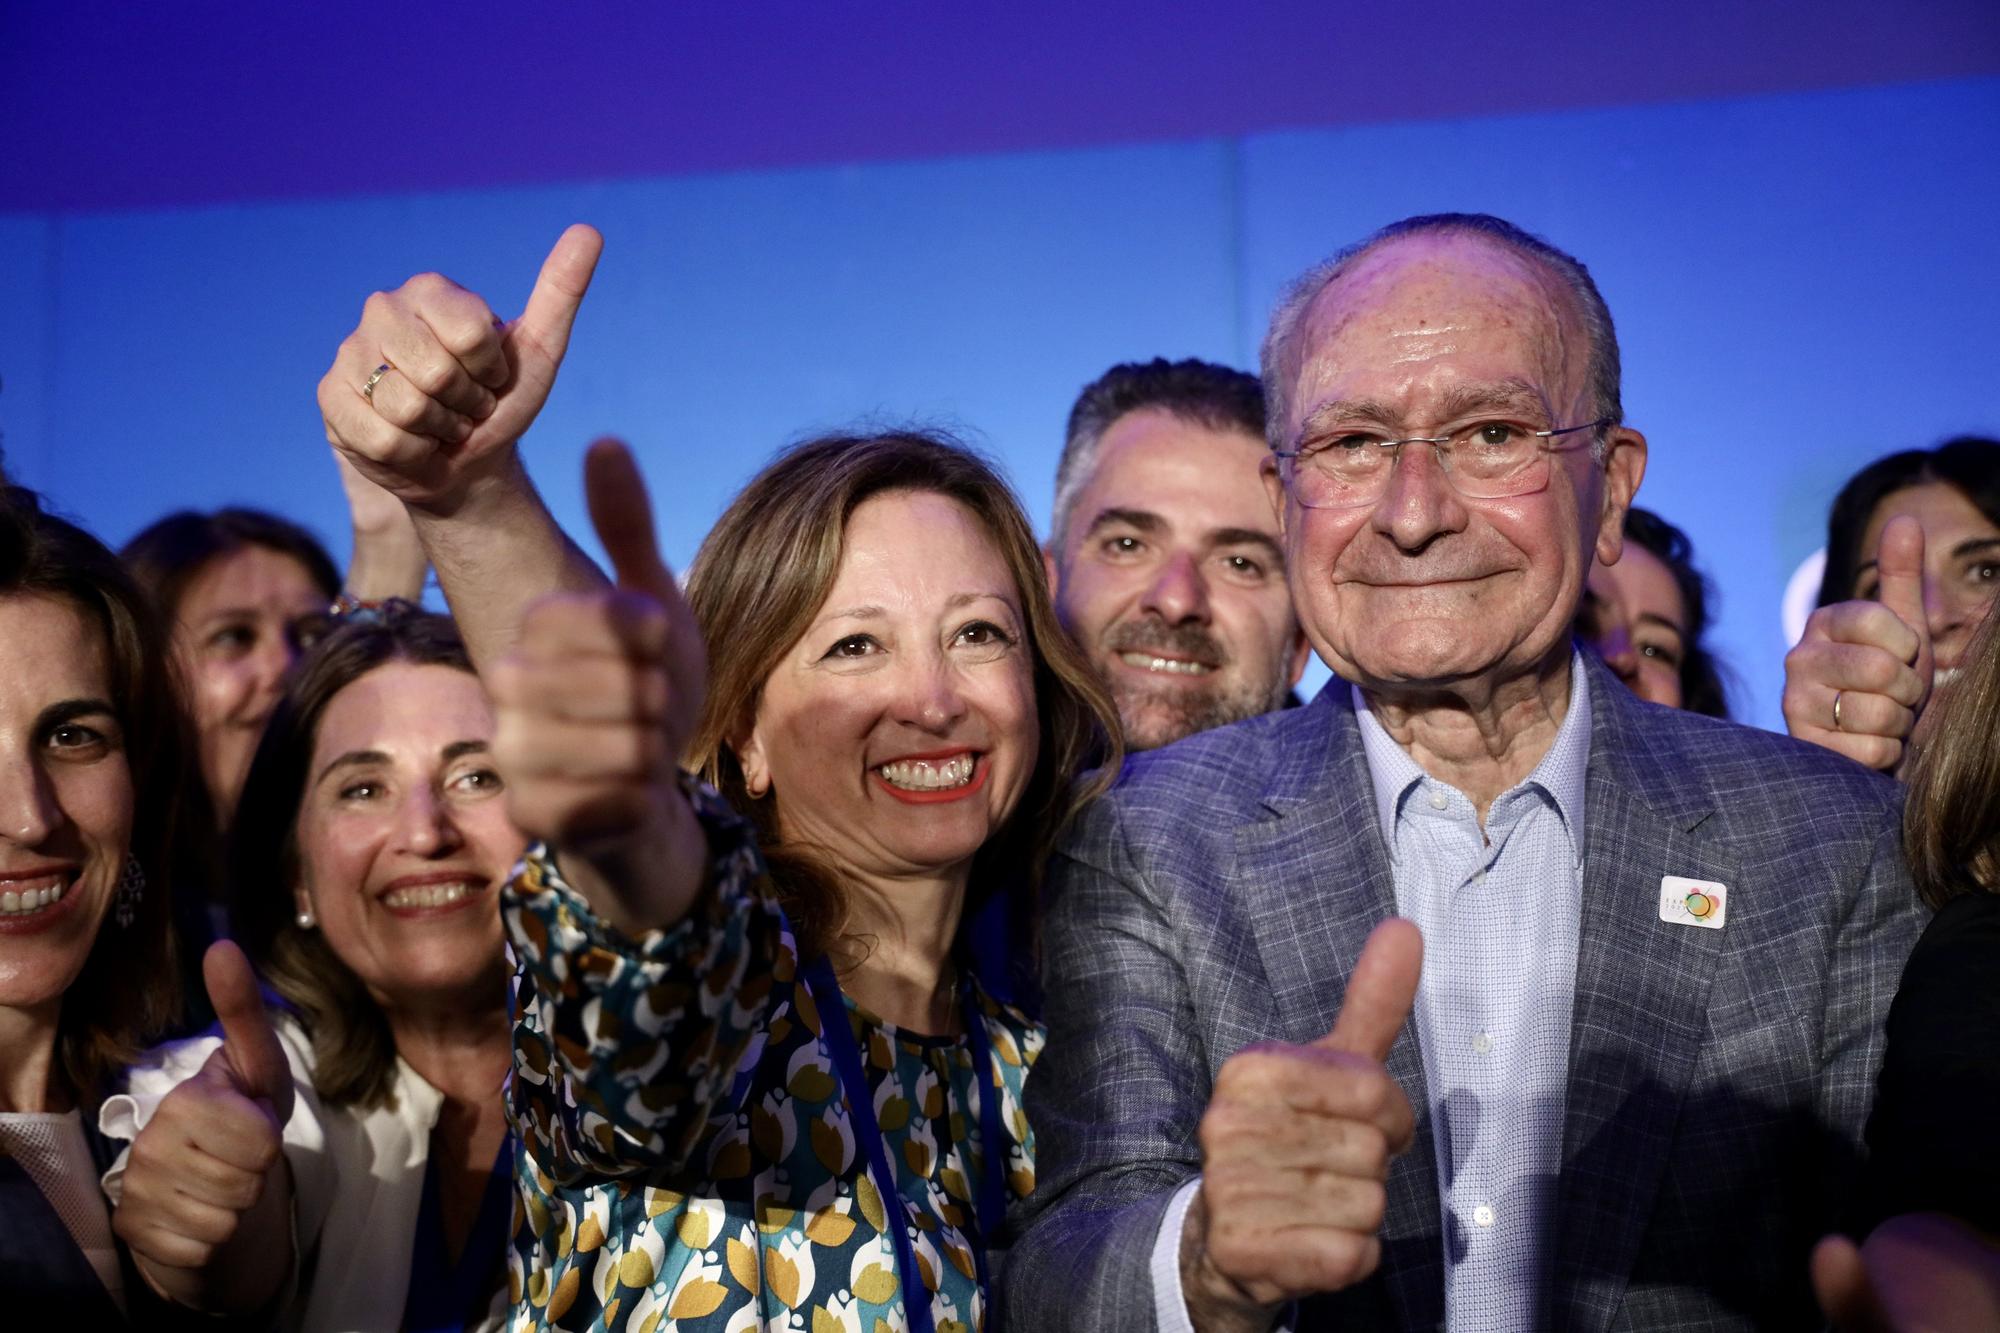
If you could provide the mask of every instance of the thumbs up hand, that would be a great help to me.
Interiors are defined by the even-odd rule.
[[[204,980],[223,1029],[223,1041],[197,1073],[166,1096],[132,1144],[113,1226],[149,1282],[171,1299],[193,1307],[238,1312],[257,1309],[276,1292],[289,1264],[289,1179],[282,1154],[282,1128],[293,1108],[294,1088],[289,1064],[265,1011],[253,971],[237,945],[221,940],[204,957]],[[245,1223],[252,1213],[273,1215],[271,1225]]]
[[[359,326],[343,341],[317,392],[328,439],[363,475],[415,509],[448,514],[479,479],[513,466],[515,446],[545,403],[566,351],[571,329],[601,252],[602,237],[581,223],[566,230],[547,257],[523,313],[510,323],[499,320],[481,298],[435,273],[415,276],[394,291],[369,297]]]
[[[1198,1132],[1204,1154],[1202,1182],[1184,1223],[1180,1259],[1183,1290],[1195,1328],[1264,1327],[1287,1300],[1350,1286],[1372,1274],[1379,1261],[1389,1162],[1409,1146],[1415,1129],[1411,1104],[1382,1064],[1414,1005],[1422,955],[1422,938],[1413,924],[1393,917],[1376,928],[1355,965],[1334,1030],[1308,1047],[1268,1042],[1239,1052],[1223,1065]]]
[[[705,691],[706,655],[699,627],[656,548],[651,510],[642,477],[623,443],[600,439],[586,456],[585,484],[593,524],[613,567],[616,589],[547,598],[528,610],[512,653],[487,674],[496,716],[495,757],[507,782],[511,815],[523,831],[565,852],[564,868],[597,909],[625,930],[657,928],[681,916],[699,889],[706,866],[706,841],[678,781],[678,761],[697,724]]]
[[[1877,553],[1877,599],[1834,603],[1813,611],[1801,640],[1787,656],[1783,709],[1789,734],[1839,752],[1871,768],[1894,772],[1905,758],[1906,743],[1932,691],[1932,647],[1923,593],[1924,538],[1921,526],[1909,516],[1896,516],[1884,526]]]

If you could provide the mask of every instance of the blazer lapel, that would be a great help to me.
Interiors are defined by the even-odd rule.
[[[1243,910],[1251,921],[1282,1040],[1303,1045],[1325,1037],[1338,1017],[1346,982],[1371,929],[1396,911],[1394,881],[1347,685],[1335,677],[1312,703],[1289,718],[1276,768],[1262,798],[1267,818],[1237,830],[1235,881]],[[1391,1165],[1379,1278],[1334,1303],[1345,1312],[1356,1305],[1380,1307],[1384,1285],[1398,1326],[1410,1329],[1440,1328],[1443,1323],[1443,1247],[1428,1099],[1415,1024],[1406,1024],[1385,1065],[1416,1111],[1418,1123],[1413,1146]]]
[[[1653,1209],[1683,1100],[1704,1036],[1706,1000],[1727,933],[1659,920],[1660,879],[1667,874],[1734,884],[1737,865],[1728,847],[1700,833],[1713,805],[1674,778],[1693,762],[1668,744],[1622,684],[1589,658],[1592,681],[1592,753],[1585,800],[1586,850],[1561,1178],[1557,1188],[1550,1308],[1553,1327],[1605,1330],[1616,1311]]]
[[[0,1291],[5,1291],[9,1319],[23,1319],[22,1327],[103,1328],[125,1327],[125,1320],[62,1220],[29,1175],[12,1156],[0,1152],[0,1217],[5,1219],[4,1236],[0,1236]]]

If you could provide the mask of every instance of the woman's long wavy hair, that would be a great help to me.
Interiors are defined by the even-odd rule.
[[[173,924],[171,896],[176,876],[192,861],[183,845],[182,802],[199,784],[166,634],[150,600],[115,554],[83,529],[43,511],[39,496],[25,488],[0,487],[0,597],[42,596],[68,603],[98,628],[106,646],[112,704],[120,724],[135,798],[129,852],[145,876],[145,886],[129,925],[107,914],[83,967],[64,995],[57,1030],[56,1062],[59,1075],[80,1101],[95,1102],[116,1071],[132,1062],[150,1039],[164,1035],[180,1016],[179,945]]]
[[[751,819],[803,955],[809,959],[831,952],[847,963],[865,952],[865,943],[847,934],[849,881],[817,848],[787,843],[780,835],[775,804],[783,796],[752,798],[730,738],[745,735],[772,667],[800,640],[830,593],[839,572],[848,518],[864,500],[891,491],[931,492],[958,501],[980,519],[1013,577],[1025,612],[1040,725],[1039,761],[1015,812],[975,857],[964,923],[987,897],[1004,886],[1010,893],[1013,938],[1033,941],[1041,870],[1071,815],[1114,777],[1123,755],[1115,710],[1103,685],[1057,621],[1036,542],[1012,489],[984,459],[943,433],[906,430],[814,438],[785,450],[742,490],[705,539],[687,579],[687,594],[708,649],[709,671],[706,704],[685,760]],[[1074,777],[1091,762],[1102,762],[1097,775],[1079,787]]]
[[[258,970],[294,1012],[314,1047],[314,1087],[328,1105],[381,1106],[393,1087],[396,1051],[389,1023],[362,982],[328,944],[322,932],[298,926],[293,892],[303,869],[296,829],[319,727],[327,709],[342,690],[378,668],[393,663],[446,666],[476,674],[452,620],[394,600],[379,610],[346,620],[310,649],[288,680],[252,762],[232,830],[229,859],[231,911],[238,941]]]

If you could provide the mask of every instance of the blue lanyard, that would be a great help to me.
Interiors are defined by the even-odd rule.
[[[866,1153],[870,1174],[885,1209],[885,1228],[895,1250],[910,1333],[935,1333],[929,1288],[925,1284],[911,1244],[908,1209],[892,1169],[840,987],[829,961],[823,956],[807,966],[802,976],[818,1008],[822,1033],[853,1122],[857,1147]],[[988,1268],[986,1246],[1003,1221],[1006,1203],[1006,1149],[1000,1114],[1001,1082],[982,1014],[969,977],[962,987],[963,1024],[971,1052],[979,1094],[983,1165],[976,1204],[976,1234],[971,1238],[978,1277],[987,1305],[987,1327],[998,1327],[994,1314],[995,1290]]]

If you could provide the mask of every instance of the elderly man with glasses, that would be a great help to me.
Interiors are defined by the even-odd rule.
[[[1138,757],[1054,865],[1045,942],[1051,1040],[1027,1092],[1041,1176],[1005,1277],[1007,1323],[1019,1329],[1463,1329],[1796,1327],[1814,1319],[1806,1261],[1813,1240],[1839,1224],[1879,1061],[1882,1020],[1919,922],[1900,853],[1894,785],[1809,745],[1641,703],[1570,640],[1592,557],[1614,562],[1647,453],[1643,436],[1622,424],[1617,347],[1609,313],[1581,263],[1505,222],[1471,214],[1396,223],[1303,277],[1275,314],[1263,355],[1272,455],[1265,467],[1302,628],[1337,678],[1313,703]]]

